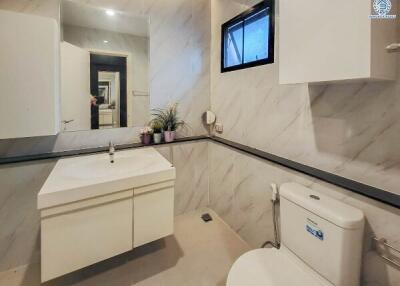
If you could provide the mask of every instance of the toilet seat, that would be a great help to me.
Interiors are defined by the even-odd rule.
[[[331,283],[319,276],[314,272],[306,268],[308,267],[285,248],[279,250],[275,249],[259,249],[248,252],[241,256],[234,264],[229,273],[226,286],[334,286]]]

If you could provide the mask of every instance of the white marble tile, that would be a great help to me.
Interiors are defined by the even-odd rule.
[[[325,86],[304,84],[280,85],[278,80],[279,60],[278,48],[279,40],[279,12],[277,12],[275,47],[275,63],[268,65],[222,74],[220,72],[220,25],[252,5],[253,1],[212,0],[211,82],[211,108],[217,115],[218,119],[224,126],[223,138],[244,144],[302,163],[395,193],[400,194],[398,187],[400,183],[400,150],[397,145],[400,140],[400,118],[398,112],[400,108],[400,80],[393,82],[378,82],[337,84],[333,83]]]
[[[208,190],[208,142],[200,142],[198,143],[186,143],[174,145],[172,158],[173,164],[176,168],[177,172],[177,176],[175,186],[175,214],[177,215],[204,207],[209,205]]]
[[[232,227],[235,222],[234,196],[233,185],[234,169],[236,154],[218,145],[216,145],[210,142],[209,145],[209,189],[210,205],[213,210],[217,212],[222,219]]]
[[[264,175],[269,174],[266,169],[267,166],[262,162],[250,157],[239,154],[235,161],[234,191],[235,221],[234,228],[244,240],[254,247],[260,247],[265,241],[273,239],[273,228],[271,211],[272,211],[270,183],[274,180],[269,176]]]
[[[366,218],[366,226],[364,238],[364,250],[362,279],[364,286],[378,285],[383,286],[396,286],[400,280],[400,270],[387,263],[378,256],[371,241],[372,236],[387,238],[390,244],[400,248],[400,232],[397,226],[400,225],[400,210],[332,185],[271,163],[236,151],[216,143],[209,143],[210,165],[210,207],[215,211],[250,245],[255,248],[259,247],[264,241],[273,239],[272,219],[270,198],[271,194],[269,187],[271,183],[281,184],[287,182],[297,182],[318,191],[361,209],[364,213]]]
[[[0,272],[9,269],[32,262],[38,262],[40,257],[39,250],[39,213],[36,207],[36,196],[55,163],[54,159],[30,163],[23,163],[4,165],[0,167],[0,190],[1,188],[0,200]]]
[[[207,141],[192,143],[193,142],[175,144],[167,146],[161,146],[156,148],[163,156],[173,164],[176,169],[175,194],[175,214],[177,215],[202,208],[209,205],[208,188],[209,190],[208,171],[208,143]]]
[[[172,6],[171,1],[153,1],[148,10],[151,21],[150,30],[151,40],[150,53],[151,69],[150,73],[151,87],[151,108],[163,107],[174,101],[180,101],[179,111],[182,119],[189,125],[182,133],[186,135],[204,134],[208,133],[201,121],[201,114],[209,108],[209,53],[209,25],[204,23],[204,19],[210,19],[210,10],[206,0],[196,1],[174,0]],[[199,19],[203,19],[203,25],[198,25]]]

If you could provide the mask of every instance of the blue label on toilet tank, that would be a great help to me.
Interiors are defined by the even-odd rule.
[[[324,233],[316,226],[311,224],[307,224],[306,227],[306,231],[308,232],[315,237],[321,240],[324,240]]]

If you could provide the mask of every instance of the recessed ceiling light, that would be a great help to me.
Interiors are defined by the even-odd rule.
[[[107,11],[106,9],[106,14],[110,16],[114,16],[115,15],[115,11],[108,9]]]
[[[102,41],[106,44],[110,41],[107,40]]]

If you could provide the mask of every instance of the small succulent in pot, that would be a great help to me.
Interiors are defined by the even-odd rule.
[[[157,144],[161,143],[162,139],[163,126],[163,122],[157,119],[153,119],[151,122],[151,126],[153,130],[153,139],[155,144]]]
[[[149,145],[151,142],[151,138],[153,131],[153,129],[152,128],[147,126],[147,127],[142,128],[140,131],[140,136],[142,144]]]
[[[171,142],[175,140],[176,134],[176,130],[180,127],[184,126],[185,125],[184,121],[180,120],[178,116],[178,103],[174,103],[166,108],[167,109],[152,109],[153,113],[154,119],[159,121],[162,122],[164,133],[164,138],[166,142]]]

